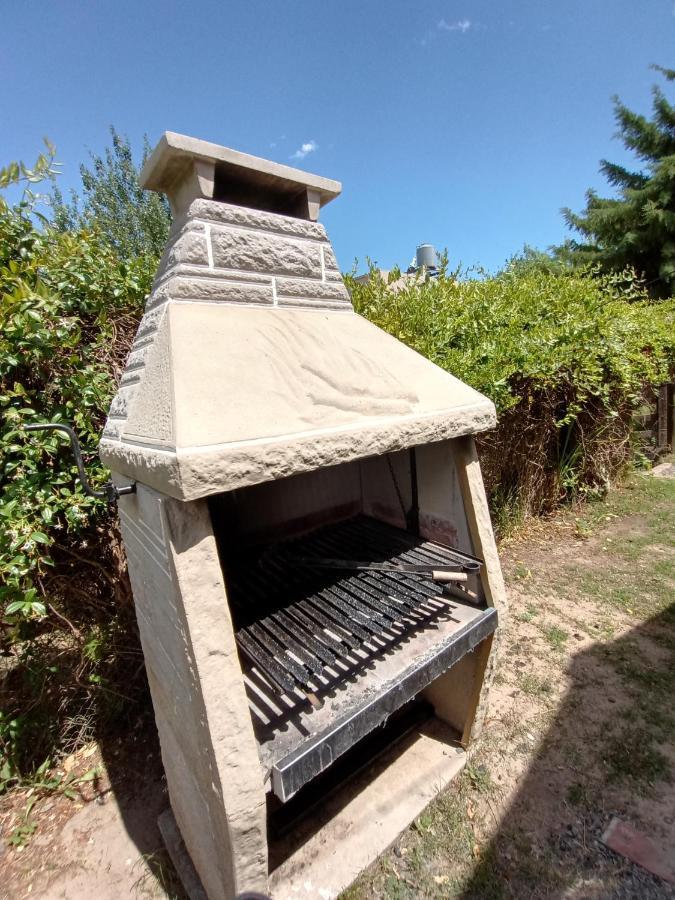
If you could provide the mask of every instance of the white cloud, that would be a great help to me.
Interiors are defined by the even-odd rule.
[[[303,143],[300,148],[293,153],[290,158],[300,160],[305,158],[309,154],[316,151],[318,147],[317,141],[312,140]]]
[[[459,20],[455,22],[449,22],[442,18],[438,23],[437,27],[439,31],[458,32],[465,34],[472,26],[471,20],[465,19]]]

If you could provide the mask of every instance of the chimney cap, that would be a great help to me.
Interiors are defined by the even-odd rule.
[[[217,144],[180,134],[167,131],[162,136],[143,167],[140,176],[140,186],[146,189],[171,194],[178,183],[184,179],[195,162],[208,163],[233,182],[242,182],[259,190],[268,190],[276,194],[296,195],[306,188],[318,194],[319,205],[323,206],[341,193],[342,187],[340,182],[225,147]]]

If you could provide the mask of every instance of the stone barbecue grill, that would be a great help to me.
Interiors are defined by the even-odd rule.
[[[503,585],[472,435],[495,424],[494,407],[488,400],[355,313],[318,214],[342,190],[339,183],[182,135],[165,133],[142,171],[143,186],[167,193],[174,217],[168,244],[106,425],[99,452],[119,485],[135,481],[136,492],[119,497],[120,516],[172,809],[189,856],[208,898],[228,898],[243,890],[271,891],[273,896],[335,896],[462,765],[467,743],[476,731]],[[408,766],[407,795],[395,800]]]

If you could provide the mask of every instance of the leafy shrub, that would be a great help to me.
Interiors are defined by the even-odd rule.
[[[85,496],[75,482],[75,465],[60,436],[27,435],[22,428],[30,422],[55,421],[72,423],[82,440],[85,458],[94,483],[107,477],[96,456],[99,434],[157,263],[151,256],[122,260],[94,229],[61,233],[47,224],[37,228],[35,202],[29,197],[13,208],[0,202],[0,552],[0,652],[5,655],[2,711],[0,715],[0,790],[23,770],[42,762],[41,755],[71,739],[62,726],[67,720],[76,730],[102,698],[114,698],[114,670],[129,644],[131,602],[120,603],[126,590],[124,562],[113,516],[104,503]]]
[[[535,266],[513,265],[495,277],[464,280],[445,274],[426,282],[401,280],[397,271],[386,281],[373,270],[366,284],[350,280],[356,310],[445,369],[493,399],[499,413],[499,428],[481,439],[483,464],[495,512],[514,514],[541,513],[566,496],[605,485],[630,456],[630,416],[647,392],[665,380],[675,358],[675,301],[652,304],[638,285],[626,283],[626,278],[598,277],[590,272],[548,270]]]

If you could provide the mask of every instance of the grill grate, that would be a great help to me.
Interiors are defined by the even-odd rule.
[[[330,558],[366,560],[379,564],[413,564],[446,570],[477,569],[475,561],[446,546],[421,539],[377,521],[362,516],[317,530],[306,536],[270,547],[254,560],[243,558],[228,567],[228,590],[237,626],[236,639],[247,668],[263,678],[279,699],[284,696],[297,703],[298,693],[319,707],[321,692],[332,690],[375,657],[387,652],[414,633],[449,615],[456,604],[447,597],[441,584],[420,573],[365,570],[353,571],[324,568],[311,562]]]

